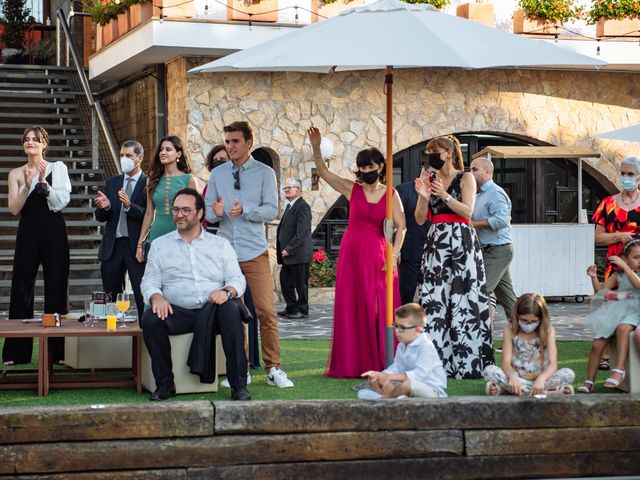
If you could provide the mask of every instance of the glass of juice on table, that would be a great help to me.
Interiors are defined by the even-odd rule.
[[[130,300],[128,292],[118,293],[116,301],[116,306],[118,310],[121,314],[121,324],[117,326],[120,328],[126,328],[125,319],[125,314],[128,310],[130,306]]]
[[[117,321],[116,312],[116,305],[112,303],[108,303],[106,306],[106,325],[107,331],[116,331],[116,325]]]

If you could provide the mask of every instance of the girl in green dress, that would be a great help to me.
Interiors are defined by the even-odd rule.
[[[144,262],[144,243],[148,236],[149,243],[161,236],[174,230],[175,226],[172,215],[173,200],[176,193],[182,188],[189,187],[199,190],[196,178],[190,173],[192,169],[183,149],[181,140],[175,136],[167,136],[161,140],[157,151],[151,162],[148,174],[147,187],[147,205],[137,246],[136,259],[140,262]]]

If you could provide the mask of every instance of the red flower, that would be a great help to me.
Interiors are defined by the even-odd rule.
[[[323,262],[325,261],[327,257],[325,252],[322,248],[313,254],[312,258],[314,262]]]

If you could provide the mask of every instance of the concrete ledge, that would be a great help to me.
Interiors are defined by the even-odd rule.
[[[0,475],[22,475],[14,478],[178,479],[183,478],[327,478],[449,478],[453,479],[546,477],[637,474],[640,463],[640,395],[588,395],[541,399],[521,399],[509,397],[463,397],[441,400],[413,400],[378,402],[328,401],[210,402],[183,402],[107,405],[102,409],[78,407],[10,409],[0,412]]]

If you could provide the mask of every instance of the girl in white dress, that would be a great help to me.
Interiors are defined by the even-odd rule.
[[[584,393],[588,393],[592,391],[597,371],[600,355],[614,334],[617,338],[617,347],[619,352],[616,365],[611,370],[611,374],[604,384],[605,388],[615,388],[621,383],[625,375],[624,366],[629,351],[629,333],[640,324],[640,278],[638,274],[640,270],[640,240],[636,239],[625,244],[621,256],[611,255],[608,261],[620,269],[611,275],[605,282],[600,282],[597,276],[595,264],[587,268],[587,274],[591,277],[594,289],[597,294],[592,301],[592,306],[600,305],[597,309],[593,310],[586,320],[586,324],[593,330],[594,336],[588,366],[588,377],[578,391]]]

